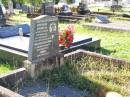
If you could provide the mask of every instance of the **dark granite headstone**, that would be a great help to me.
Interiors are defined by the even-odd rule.
[[[90,10],[88,9],[86,4],[82,3],[79,3],[78,10],[79,15],[80,14],[84,14],[82,15],[86,14],[90,14]]]
[[[16,5],[16,9],[21,9],[21,6],[18,2]]]
[[[6,24],[6,20],[3,12],[2,6],[0,4],[0,26],[2,26]]]
[[[28,6],[26,5],[22,5],[22,11],[26,13],[28,13]]]
[[[54,2],[44,2],[46,3],[42,3],[41,10],[41,14],[44,15],[52,15],[50,16],[55,15]]]
[[[57,55],[59,50],[58,37],[58,21],[57,17],[44,15],[41,15],[41,16],[34,18],[31,23],[31,35],[29,47],[29,60],[34,63],[40,62],[41,61],[45,59],[56,55],[56,53]]]
[[[109,23],[108,16],[102,15],[97,15],[96,18],[96,22],[101,23]]]

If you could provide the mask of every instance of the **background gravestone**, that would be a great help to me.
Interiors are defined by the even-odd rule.
[[[21,7],[21,6],[18,2],[16,5],[16,9],[19,9],[20,11]]]
[[[88,4],[87,0],[81,0],[81,2],[79,4],[78,9],[78,13],[81,14],[90,14],[90,10],[88,8]]]
[[[108,16],[104,15],[97,15],[96,18],[96,22],[101,23],[109,23]]]
[[[41,14],[44,15],[52,15],[50,16],[55,15],[55,11],[54,4],[53,0],[50,2],[46,2],[42,3],[41,10]]]
[[[6,20],[3,12],[2,5],[0,5],[0,26],[2,26],[6,24]]]
[[[14,13],[13,4],[12,0],[9,0],[8,4],[8,8],[9,14],[13,14]]]
[[[28,6],[26,5],[22,5],[22,11],[26,13],[28,13]]]
[[[59,50],[58,37],[58,21],[57,17],[51,16],[42,15],[38,17],[33,19],[31,23],[31,36],[29,48],[29,61],[31,61],[33,63],[37,63],[41,61],[46,59],[47,58],[54,56],[57,54],[58,54]]]

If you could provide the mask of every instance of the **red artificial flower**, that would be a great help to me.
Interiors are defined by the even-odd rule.
[[[59,44],[64,44],[64,38],[61,36],[59,36]]]
[[[65,30],[66,36],[69,36],[71,33],[71,31],[67,30]]]
[[[65,46],[67,48],[69,48],[71,44],[72,44],[74,39],[73,35],[74,31],[74,26],[70,25],[67,25],[64,30],[60,31],[59,34],[59,44]]]
[[[68,39],[70,42],[71,44],[73,41],[73,36],[71,34],[68,38]]]
[[[70,47],[70,43],[68,43],[64,45],[67,49],[68,48]]]

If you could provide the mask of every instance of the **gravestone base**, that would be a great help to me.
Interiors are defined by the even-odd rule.
[[[29,61],[30,60],[25,60],[24,62],[24,66],[26,69],[29,77],[34,78],[32,79],[37,79],[37,77],[38,77],[42,74],[43,70],[51,70],[56,67],[60,66],[64,64],[64,55],[62,54],[58,54],[58,55],[50,57],[49,58],[35,64]]]

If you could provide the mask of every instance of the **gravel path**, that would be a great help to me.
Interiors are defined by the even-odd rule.
[[[34,82],[36,83],[27,84],[22,87],[19,91],[19,95],[20,94],[26,97],[84,97],[86,94],[82,91],[75,89],[73,87],[66,85],[61,85],[54,87],[56,88],[50,89],[49,93],[46,91],[48,90],[46,84],[44,83],[38,82]],[[49,95],[47,96],[42,96],[44,95]]]

